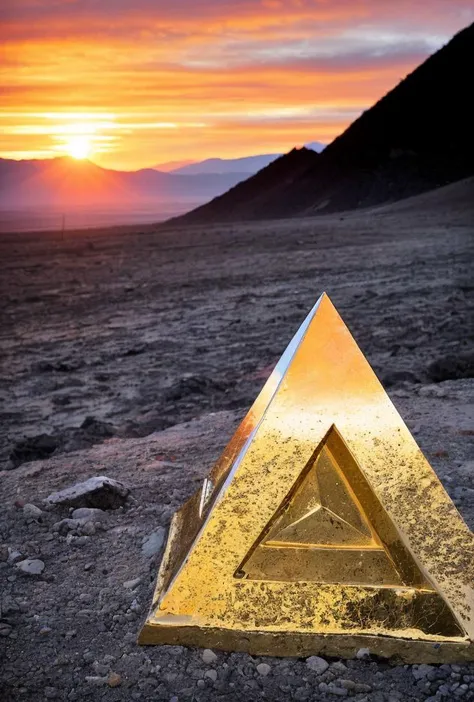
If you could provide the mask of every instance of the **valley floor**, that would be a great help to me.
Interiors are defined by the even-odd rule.
[[[474,306],[474,221],[471,209],[416,201],[410,205],[321,218],[175,230],[167,226],[80,232],[0,236],[2,322],[0,331],[2,412],[0,428],[2,512],[0,516],[1,661],[0,686],[5,700],[257,700],[333,700],[338,695],[369,702],[474,699],[474,665],[419,668],[372,660],[334,662],[319,676],[301,660],[256,659],[244,654],[221,654],[206,664],[201,651],[169,647],[138,648],[134,641],[151,599],[160,553],[141,549],[149,536],[161,543],[172,512],[197,488],[307,312],[323,289],[329,294],[468,523],[474,529],[474,426],[472,413]],[[42,500],[53,491],[101,473],[131,486],[132,499],[122,508],[109,513],[101,527],[87,535],[58,533],[52,526],[67,514],[45,509]],[[8,560],[8,547],[26,558],[42,559],[46,567],[40,576],[25,575]],[[26,501],[44,509],[38,520],[25,515],[22,506]],[[262,661],[271,665],[268,676],[256,669]]]

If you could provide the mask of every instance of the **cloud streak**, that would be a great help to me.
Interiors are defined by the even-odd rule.
[[[4,0],[1,11],[2,53],[0,72],[3,111],[0,115],[0,150],[3,155],[56,154],[66,134],[91,133],[98,161],[105,165],[133,168],[171,159],[207,157],[211,155],[236,156],[265,151],[281,151],[311,140],[330,141],[358,115],[474,17],[471,2],[435,0],[429,3],[383,3],[373,0],[342,0],[336,4],[325,0],[176,0],[172,3],[157,0]]]

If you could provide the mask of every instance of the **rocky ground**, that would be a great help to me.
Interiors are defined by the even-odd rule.
[[[474,329],[472,268],[474,244],[472,216],[447,209],[442,214],[414,206],[401,213],[389,209],[349,216],[201,230],[117,230],[48,235],[4,236],[0,242],[2,266],[2,384],[0,556],[1,607],[0,634],[2,700],[42,700],[335,700],[341,698],[379,702],[474,699],[474,665],[407,666],[375,659],[362,651],[356,660],[254,658],[250,655],[173,647],[137,647],[135,638],[148,609],[170,516],[199,485],[300,322],[322,289],[329,292],[469,526],[474,529],[474,451],[472,334]],[[74,507],[46,502],[48,495],[100,474],[122,482],[131,491],[114,502],[97,502],[103,512],[74,512]]]

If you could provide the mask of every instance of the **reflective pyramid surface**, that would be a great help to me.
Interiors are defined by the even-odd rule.
[[[394,655],[409,662],[473,659],[474,610],[474,539],[415,442],[327,295],[321,296],[284,353],[259,396],[197,494],[174,517],[158,579],[152,608],[140,635],[140,643],[178,643],[249,651],[256,654],[303,655],[320,652],[330,655],[353,655],[363,645],[380,655]]]

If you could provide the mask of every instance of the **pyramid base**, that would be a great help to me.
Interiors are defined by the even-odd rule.
[[[151,610],[138,637],[138,645],[180,645],[230,651],[239,651],[258,656],[293,657],[304,657],[318,655],[348,659],[356,657],[360,648],[368,648],[371,655],[391,659],[398,663],[417,664],[423,663],[436,664],[460,663],[474,660],[474,643],[466,640],[413,639],[384,635],[360,634],[335,634],[256,631],[195,626],[176,623],[164,624],[156,620],[155,612],[161,595],[166,589],[175,567],[181,556],[179,545],[193,509],[193,498],[183,508],[174,514],[171,523],[166,546],[159,571]]]
[[[242,631],[186,626],[165,626],[146,621],[137,643],[145,645],[180,645],[243,652],[259,656],[263,655],[282,657],[306,657],[312,655],[320,655],[347,659],[355,658],[359,649],[368,648],[371,654],[409,664],[422,663],[436,664],[447,663],[457,663],[474,660],[474,645],[465,643],[435,642],[394,638],[386,636],[352,635],[336,634],[332,635],[289,633],[282,634],[257,631]]]

